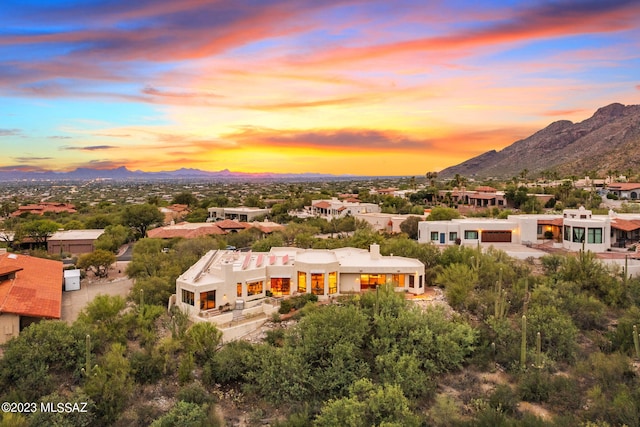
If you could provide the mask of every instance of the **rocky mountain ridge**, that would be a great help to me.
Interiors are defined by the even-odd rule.
[[[556,121],[525,139],[520,140],[499,151],[492,150],[439,172],[440,177],[449,177],[459,174],[464,176],[485,178],[492,177],[504,179],[519,175],[525,168],[530,176],[538,175],[544,171],[553,171],[562,176],[571,175],[582,176],[591,171],[601,174],[616,170],[621,172],[637,168],[640,160],[640,105],[624,105],[615,103],[597,110],[592,117],[578,123],[565,120]]]

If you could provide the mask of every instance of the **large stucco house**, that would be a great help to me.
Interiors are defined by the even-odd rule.
[[[469,218],[446,221],[423,221],[419,223],[419,234],[418,241],[422,243],[430,242],[443,245],[460,244],[495,243],[505,243],[528,244],[548,240],[547,236],[552,235],[551,239],[555,241],[565,249],[572,251],[583,249],[595,252],[603,252],[612,246],[612,236],[617,235],[611,231],[618,219],[614,213],[607,215],[592,215],[592,211],[582,208],[576,209],[565,209],[562,214],[530,215],[511,215],[506,219]]]
[[[290,247],[273,248],[268,252],[243,252],[224,250],[211,250],[176,280],[176,293],[171,301],[194,318],[210,318],[217,322],[224,323],[231,310],[238,311],[253,309],[263,303],[267,296],[284,297],[307,293],[317,295],[320,300],[343,294],[359,292],[374,289],[379,285],[391,283],[396,290],[416,294],[424,293],[425,265],[418,260],[404,257],[380,255],[380,246],[375,244],[368,250],[353,248],[343,248],[331,250],[302,249]]]

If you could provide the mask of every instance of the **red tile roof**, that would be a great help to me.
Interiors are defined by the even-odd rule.
[[[486,192],[495,193],[497,190],[495,188],[488,186],[480,186],[475,188],[475,190],[479,192]]]
[[[60,319],[61,313],[62,289],[63,277],[63,266],[62,262],[21,255],[3,254],[0,257],[0,270],[5,271],[16,270],[14,279],[5,278],[0,281],[0,312],[17,314],[24,316]]]
[[[74,205],[65,203],[47,202],[43,202],[38,204],[33,204],[20,206],[17,211],[13,212],[11,216],[15,217],[27,212],[38,215],[42,215],[46,212],[59,213],[63,212],[74,213],[76,212]]]
[[[607,186],[608,190],[625,191],[637,189],[640,189],[640,183],[612,183]]]
[[[331,204],[325,201],[321,201],[313,205],[314,207],[324,209],[329,209],[331,206]]]
[[[152,238],[170,239],[173,238],[195,238],[208,235],[222,235],[227,233],[216,225],[211,223],[203,224],[192,224],[183,222],[175,225],[155,228],[147,232],[147,237]]]
[[[627,220],[618,218],[612,219],[611,227],[619,230],[626,231],[631,231],[635,230],[640,229],[640,220]]]
[[[238,222],[233,220],[227,219],[224,220],[215,222],[215,225],[219,227],[219,228],[223,230],[232,229],[237,229],[235,230],[247,228],[245,226]]]

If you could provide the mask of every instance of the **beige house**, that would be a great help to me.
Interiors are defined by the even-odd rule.
[[[48,254],[59,254],[63,252],[70,253],[76,255],[90,253],[95,250],[94,244],[97,239],[104,233],[104,229],[90,229],[86,230],[71,230],[59,231],[53,234],[47,241]]]
[[[273,248],[268,252],[258,253],[221,250],[209,252],[176,280],[175,304],[192,317],[211,318],[222,323],[233,318],[231,314],[224,315],[227,311],[236,313],[254,309],[262,304],[268,295],[276,297],[286,297],[305,293],[317,295],[320,300],[346,293],[355,293],[374,289],[381,284],[393,284],[396,290],[416,294],[424,293],[425,265],[416,259],[394,256],[382,256],[378,245],[374,244],[367,250],[352,248],[329,250],[300,249],[291,247]]]

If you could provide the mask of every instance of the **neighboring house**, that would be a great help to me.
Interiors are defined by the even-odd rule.
[[[69,213],[75,213],[77,212],[74,205],[66,203],[48,202],[42,202],[37,204],[32,204],[20,206],[16,211],[11,214],[12,217],[16,217],[26,213],[37,215],[42,215],[46,213],[60,213],[64,212]]]
[[[179,222],[187,216],[190,211],[188,205],[182,204],[174,204],[172,205],[158,208],[164,216],[164,223],[167,224]]]
[[[614,194],[620,198],[623,198],[632,200],[636,200],[640,199],[640,183],[609,183],[607,187],[608,192]]]
[[[93,252],[95,249],[94,245],[96,240],[104,233],[104,229],[89,229],[87,230],[71,230],[59,231],[55,233],[47,239],[47,245],[48,253],[52,254],[69,253],[76,255],[84,254]]]
[[[422,220],[424,220],[426,215],[413,215],[409,214],[405,215],[396,214],[374,213],[357,213],[352,216],[358,220],[364,221],[371,225],[375,230],[390,233],[401,233],[400,224],[410,217],[418,217]]]
[[[168,239],[177,238],[195,238],[208,235],[223,235],[227,233],[214,223],[194,223],[182,222],[180,223],[156,228],[152,229],[147,232],[147,237],[152,238]]]
[[[249,222],[254,221],[256,218],[271,214],[271,209],[267,208],[241,207],[229,208],[211,207],[208,208],[209,216],[207,221],[212,222],[226,219],[235,220],[242,222]]]
[[[343,294],[375,289],[379,285],[390,283],[398,290],[416,294],[424,293],[425,265],[416,259],[394,256],[382,256],[378,245],[374,244],[367,250],[352,248],[329,250],[300,249],[291,247],[273,248],[268,252],[258,253],[221,250],[209,252],[176,280],[176,293],[172,300],[192,317],[199,318],[211,317],[218,323],[229,322],[233,315],[223,315],[224,311],[254,309],[265,301],[268,292],[277,297],[286,297],[304,293],[317,295],[320,300]]]
[[[240,231],[249,228],[255,228],[266,234],[283,230],[285,227],[279,224],[267,221],[247,223],[242,223],[231,220],[224,220],[213,223],[209,222],[201,223],[193,223],[183,222],[166,226],[154,228],[147,232],[147,237],[152,238],[168,239],[177,238],[184,238],[188,239],[206,236],[224,235],[230,233]]]
[[[451,245],[457,242],[463,244],[492,243],[505,243],[528,244],[544,240],[546,231],[552,231],[554,239],[561,242],[563,248],[572,251],[577,251],[583,249],[595,252],[604,252],[611,247],[611,239],[612,217],[608,215],[593,216],[591,211],[581,208],[564,210],[562,215],[511,215],[506,219],[494,219],[478,218],[456,219],[449,221],[423,221],[419,223],[419,233],[418,242],[423,243],[431,242],[436,244]]]
[[[3,253],[0,257],[0,344],[1,344],[18,335],[20,331],[32,323],[44,319],[60,319],[63,281],[63,266],[62,262],[22,255]]]
[[[504,192],[498,191],[494,188],[486,186],[480,186],[473,190],[468,190],[463,187],[459,189],[457,187],[452,190],[440,190],[438,193],[438,201],[443,202],[449,200],[456,204],[460,204],[483,208],[492,207],[499,207],[501,208],[507,205]]]
[[[337,198],[333,198],[329,200],[313,200],[310,207],[306,207],[307,213],[313,216],[318,216],[329,220],[333,218],[343,217],[349,215],[353,216],[358,213],[378,213],[382,211],[379,205],[374,203],[366,203],[355,201],[340,200]]]

